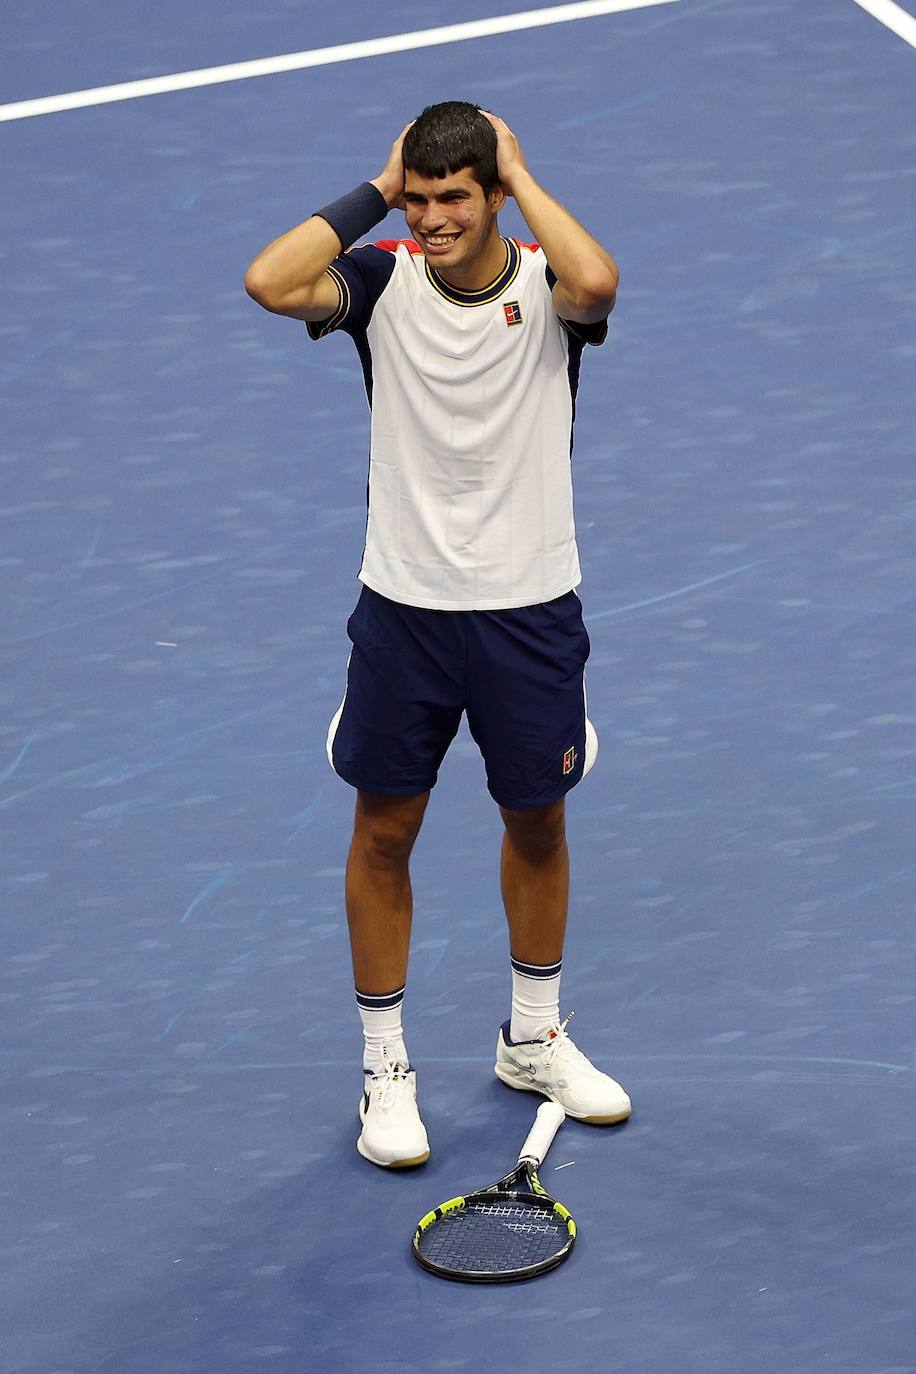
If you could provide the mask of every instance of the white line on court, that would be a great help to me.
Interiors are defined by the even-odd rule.
[[[0,106],[0,122],[15,120],[199,87],[462,41],[670,3],[679,0],[580,0],[572,3],[290,54],[135,81],[7,104]]]
[[[854,0],[860,7],[884,24],[913,47],[916,48],[916,19],[892,0]]]

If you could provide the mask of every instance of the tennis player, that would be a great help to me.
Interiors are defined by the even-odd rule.
[[[570,884],[564,798],[594,763],[598,740],[586,714],[584,670],[590,646],[576,589],[581,579],[573,520],[570,440],[583,346],[603,343],[619,280],[613,258],[534,180],[513,131],[501,119],[466,102],[431,105],[397,137],[384,170],[276,240],[255,259],[246,276],[247,292],[269,311],[306,321],[312,340],[343,330],[356,343],[371,411],[368,520],[359,601],[347,625],[352,645],[344,700],[328,731],[328,754],[335,771],[358,791],[346,879],[346,899],[356,992],[365,1045],[359,1153],[383,1168],[423,1164],[430,1154],[401,1023],[412,912],[409,860],[440,765],[466,711],[504,827],[500,882],[510,933],[512,1014],[498,1032],[495,1071],[504,1084],[554,1099],[573,1117],[600,1124],[619,1122],[630,1114],[629,1096],[574,1045],[560,1016],[559,990]],[[411,238],[352,247],[396,208],[404,210]],[[497,216],[513,196],[537,243],[528,245],[500,235]]]

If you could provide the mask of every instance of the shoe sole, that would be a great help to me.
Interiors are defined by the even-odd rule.
[[[603,1125],[617,1124],[628,1119],[633,1111],[631,1106],[621,1112],[610,1115],[584,1115],[568,1110],[560,1099],[550,1091],[528,1080],[518,1082],[511,1069],[497,1063],[494,1068],[497,1077],[508,1086],[517,1090],[533,1092],[545,1097],[563,1107],[567,1115],[588,1124]]]
[[[408,1169],[420,1166],[428,1160],[430,1154],[429,1150],[414,1158],[390,1161],[383,1161],[374,1157],[365,1147],[361,1135],[356,1142],[358,1152],[362,1157],[381,1168],[396,1169]]]

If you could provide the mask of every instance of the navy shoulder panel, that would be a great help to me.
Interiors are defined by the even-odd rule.
[[[339,302],[337,311],[329,319],[308,323],[308,332],[314,340],[340,329],[354,337],[365,332],[375,305],[390,281],[396,262],[395,253],[380,245],[365,245],[341,254],[332,261],[327,270],[338,287]]]

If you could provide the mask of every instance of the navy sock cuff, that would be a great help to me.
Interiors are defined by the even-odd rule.
[[[559,976],[562,970],[562,959],[547,965],[533,964],[519,960],[512,956],[511,961],[512,968],[517,973],[533,979],[549,979]]]
[[[393,1009],[400,1005],[403,1001],[406,989],[406,985],[395,991],[385,994],[366,994],[356,988],[355,993],[357,1004],[361,1009],[369,1011],[380,1011]]]

